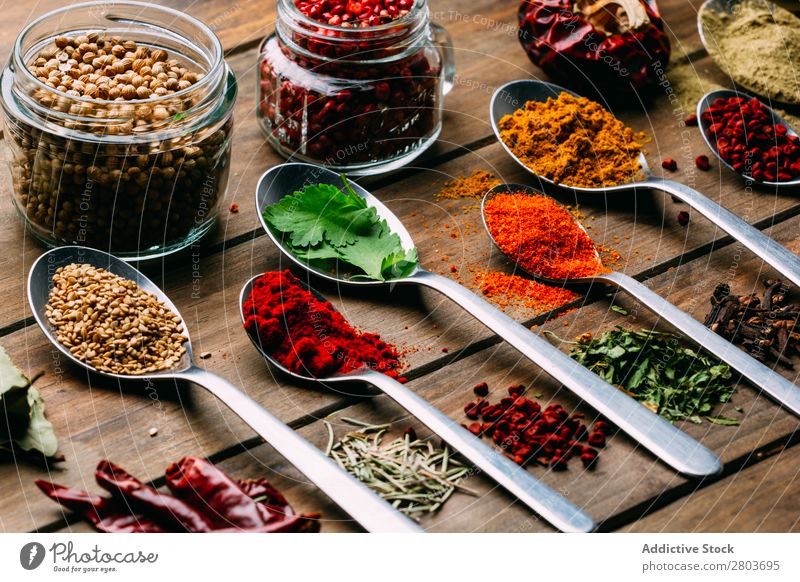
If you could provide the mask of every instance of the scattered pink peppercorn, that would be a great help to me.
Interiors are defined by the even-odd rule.
[[[487,396],[489,392],[489,388],[487,382],[481,382],[473,387],[473,391],[477,396],[481,396],[483,397]]]
[[[697,126],[698,124],[698,118],[695,112],[691,114],[685,118],[684,122],[686,126]]]
[[[662,162],[662,168],[663,168],[669,171],[676,171],[678,166],[677,167],[677,163],[674,159],[670,158],[665,158]]]
[[[708,156],[704,155],[700,155],[696,157],[695,162],[697,168],[703,171],[708,171],[710,168],[710,162]]]
[[[686,211],[680,211],[677,216],[677,220],[680,225],[684,227],[688,225],[690,221],[690,217],[688,212]]]

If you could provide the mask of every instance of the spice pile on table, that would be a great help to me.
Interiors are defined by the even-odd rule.
[[[544,312],[551,311],[565,304],[578,298],[578,294],[568,289],[544,284],[525,277],[494,271],[481,271],[474,275],[473,284],[480,289],[482,294],[492,299],[495,304],[501,307],[507,307],[513,304],[518,304],[538,312]]]
[[[735,83],[769,99],[787,103],[800,103],[800,83],[797,79],[797,68],[800,64],[800,19],[787,10],[765,0],[742,0],[733,4],[731,12],[705,7],[699,12],[710,55]]]
[[[583,97],[576,97],[563,91],[556,99],[548,98],[546,102],[528,101],[524,107],[499,120],[500,136],[503,142],[521,161],[535,173],[554,182],[577,187],[598,187],[609,186],[635,181],[642,170],[638,160],[646,136],[627,127],[600,104]]]
[[[58,339],[75,357],[100,371],[118,374],[138,375],[167,370],[179,362],[186,350],[184,344],[187,340],[180,317],[174,313],[154,295],[140,288],[135,282],[92,265],[74,263],[57,269],[52,279],[53,284],[46,307],[46,316]]]
[[[731,165],[734,170],[759,181],[780,182],[790,181],[800,178],[800,140],[798,136],[789,134],[786,125],[774,123],[770,112],[760,100],[741,97],[717,98],[702,114],[702,120],[722,159]]]
[[[289,270],[280,272],[267,272],[256,280],[242,308],[245,319],[244,327],[259,343],[262,349],[289,371],[307,376],[323,377],[367,367],[404,382],[399,375],[401,364],[399,351],[376,334],[355,330],[329,302],[319,299],[304,287]]]
[[[714,407],[729,401],[735,390],[730,367],[715,360],[711,357],[683,345],[680,336],[648,330],[632,331],[619,326],[595,338],[586,333],[572,344],[571,357],[611,384],[616,386],[651,410],[669,420],[685,419],[698,424],[703,418],[715,424],[736,425],[738,420],[727,417],[710,415]],[[547,333],[564,343],[560,338],[549,332]]]
[[[375,425],[348,418],[340,418],[344,422],[357,426],[357,430],[351,431],[336,441],[331,423],[323,421],[329,433],[329,440],[326,452],[343,468],[374,490],[401,512],[417,519],[424,513],[437,512],[456,490],[475,495],[473,491],[459,483],[470,472],[470,468],[461,463],[447,446],[437,447],[430,441],[419,440],[414,430],[410,426],[402,436],[387,444],[382,442],[384,434],[391,428],[390,424]]]
[[[36,481],[36,485],[49,497],[66,508],[79,514],[101,532],[112,533],[161,533],[170,532],[215,533],[238,532],[266,533],[319,532],[319,514],[296,514],[283,495],[263,479],[251,480],[235,480],[206,460],[187,456],[166,469],[166,483],[169,493],[159,491],[143,483],[119,467],[108,461],[101,461],[96,468],[95,476],[98,485],[110,493],[109,497],[71,489],[46,481]]]
[[[720,335],[741,346],[752,356],[761,362],[777,362],[788,369],[795,369],[789,357],[800,354],[800,332],[796,329],[800,318],[800,305],[789,301],[789,287],[781,281],[768,279],[764,281],[765,289],[761,298],[756,293],[740,296],[732,295],[730,285],[723,283],[716,287],[711,298],[712,308],[705,320],[704,324]]]
[[[433,196],[436,201],[461,199],[466,198],[481,198],[487,191],[496,186],[500,185],[503,182],[493,174],[483,170],[476,170],[468,176],[458,176],[446,182]],[[471,205],[468,209],[474,208]]]
[[[568,462],[574,457],[579,457],[586,468],[595,468],[598,455],[596,448],[604,447],[610,426],[607,422],[599,420],[595,422],[590,433],[581,413],[569,414],[561,405],[551,404],[543,410],[538,402],[523,396],[526,387],[519,385],[508,387],[508,396],[493,404],[483,398],[488,395],[488,385],[484,381],[472,389],[480,397],[464,406],[465,415],[474,422],[463,426],[477,436],[485,435],[493,440],[508,458],[521,465],[532,461],[555,470],[568,469]]]
[[[503,252],[529,273],[558,280],[593,276],[607,270],[603,265],[594,242],[580,226],[569,211],[549,196],[519,192],[497,194],[484,203],[484,215],[487,227],[494,240]]]

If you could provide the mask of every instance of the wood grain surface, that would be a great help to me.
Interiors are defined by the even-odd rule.
[[[89,377],[62,360],[31,320],[24,289],[28,268],[43,250],[26,234],[14,208],[6,164],[0,167],[0,244],[6,251],[0,258],[0,342],[27,372],[45,371],[38,383],[66,461],[44,465],[10,457],[0,458],[0,531],[87,531],[87,527],[64,513],[37,491],[32,481],[42,478],[94,491],[93,468],[106,457],[158,486],[167,464],[185,455],[207,456],[238,477],[268,477],[300,511],[322,511],[325,531],[358,531],[354,524],[223,405],[196,386],[106,382]],[[252,201],[259,174],[282,160],[266,143],[255,120],[257,55],[261,39],[274,28],[274,3],[251,0],[158,1],[204,19],[220,37],[239,83],[230,184],[218,227],[193,257],[184,254],[148,272],[165,289],[186,318],[196,353],[211,353],[201,364],[226,377],[318,445],[327,438],[320,418],[347,416],[419,428],[419,424],[383,396],[338,393],[298,385],[274,375],[249,344],[240,326],[237,301],[241,285],[254,274],[287,266],[259,228]],[[722,412],[742,418],[740,427],[684,424],[680,426],[720,455],[726,466],[721,476],[700,483],[680,477],[621,433],[611,438],[595,471],[585,471],[575,462],[566,473],[529,469],[591,514],[605,531],[789,531],[798,529],[797,419],[745,384]],[[431,13],[452,35],[458,71],[454,90],[446,98],[442,139],[412,166],[392,175],[361,180],[406,224],[418,247],[423,264],[479,292],[482,273],[514,270],[492,247],[483,230],[475,200],[437,200],[436,193],[446,179],[485,168],[509,183],[531,181],[494,140],[486,113],[494,88],[516,78],[546,78],[526,57],[515,37],[517,1],[431,0]],[[512,383],[524,383],[532,393],[593,416],[593,412],[449,300],[434,292],[409,287],[365,292],[318,283],[318,288],[354,323],[406,349],[408,386],[460,422],[474,383],[487,380],[496,396]],[[773,271],[695,212],[688,227],[678,225],[677,213],[687,208],[658,192],[642,191],[634,195],[576,197],[550,192],[564,202],[578,205],[594,239],[620,252],[620,268],[701,320],[716,283],[727,280],[740,295],[757,289]],[[713,162],[711,172],[697,172],[691,160],[708,151],[696,129],[681,127],[686,113],[660,89],[642,100],[613,101],[614,114],[650,136],[648,162],[659,173],[662,158],[676,158],[680,170],[669,176],[697,188],[796,251],[800,249],[800,201],[793,192],[747,191],[742,181]],[[480,496],[455,495],[440,512],[421,521],[431,531],[552,531],[549,526],[484,477],[472,476],[468,483]],[[667,329],[625,294],[596,292],[569,305],[578,309],[556,318],[514,305],[507,312],[539,333],[550,330],[568,339],[585,332],[599,333],[617,324]],[[723,85],[727,82],[702,50],[696,28],[697,0],[662,0],[659,4],[672,40],[674,61],[692,63],[699,74]],[[65,2],[0,2],[0,58],[6,59],[16,35],[25,24]],[[626,318],[610,309],[612,300],[628,310]],[[0,157],[9,155],[0,137]],[[796,382],[796,372],[778,370]],[[239,205],[238,214],[227,210],[231,202]]]

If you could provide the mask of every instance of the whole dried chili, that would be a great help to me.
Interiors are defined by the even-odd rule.
[[[160,492],[138,480],[123,469],[107,461],[101,461],[96,470],[96,478],[101,487],[111,492],[112,496],[107,497],[70,489],[47,481],[37,481],[36,485],[49,497],[67,508],[80,514],[100,531],[109,533],[210,532],[313,532],[319,530],[318,514],[296,514],[282,495],[263,479],[234,481],[214,465],[203,459],[187,457],[168,468],[167,483],[173,495]]]
[[[502,448],[505,456],[521,465],[533,461],[556,470],[565,470],[570,459],[578,456],[586,468],[594,468],[598,454],[597,448],[603,448],[611,426],[605,421],[596,421],[591,432],[583,421],[584,415],[580,413],[569,414],[561,405],[553,404],[543,409],[539,403],[523,396],[526,388],[520,384],[508,388],[508,396],[493,404],[482,398],[469,402],[464,408],[465,415],[474,422],[464,427],[477,436],[486,435]]]
[[[717,98],[702,114],[701,120],[709,136],[715,144],[721,158],[729,164],[738,172],[759,181],[780,182],[793,180],[800,177],[800,140],[798,136],[789,134],[786,126],[774,121],[768,108],[758,99],[748,99],[741,97]]]
[[[596,275],[605,270],[593,241],[577,223],[570,212],[550,197],[542,195],[530,195],[523,193],[506,193],[497,195],[486,201],[484,208],[486,224],[494,240],[503,252],[528,272],[554,279],[566,279]]]
[[[551,76],[575,87],[598,88],[611,88],[624,91],[634,91],[659,82],[656,70],[664,68],[669,61],[670,45],[655,0],[523,0],[518,10],[519,39],[531,60]]]
[[[615,185],[635,180],[642,171],[638,159],[646,137],[643,132],[634,132],[600,104],[583,97],[576,97],[563,91],[556,99],[548,97],[547,101],[529,101],[520,109],[500,119],[499,124],[501,140],[521,161],[535,173],[557,183],[578,187],[599,187]]]
[[[376,334],[355,330],[329,302],[321,300],[304,288],[289,270],[279,272],[267,272],[256,280],[243,306],[246,330],[260,342],[261,347],[283,366],[292,372],[319,377],[355,370],[365,366],[397,379],[401,364],[399,351]]]

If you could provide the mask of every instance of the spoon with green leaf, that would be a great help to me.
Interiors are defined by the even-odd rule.
[[[286,163],[272,168],[263,174],[256,188],[256,208],[265,230],[270,238],[286,257],[298,266],[324,279],[346,285],[371,286],[390,284],[422,285],[438,291],[453,300],[532,361],[657,456],[682,473],[693,476],[713,475],[721,470],[720,461],[711,451],[678,429],[573,360],[566,354],[455,281],[423,269],[419,263],[413,241],[401,221],[379,200],[359,185],[323,167],[301,163]]]

